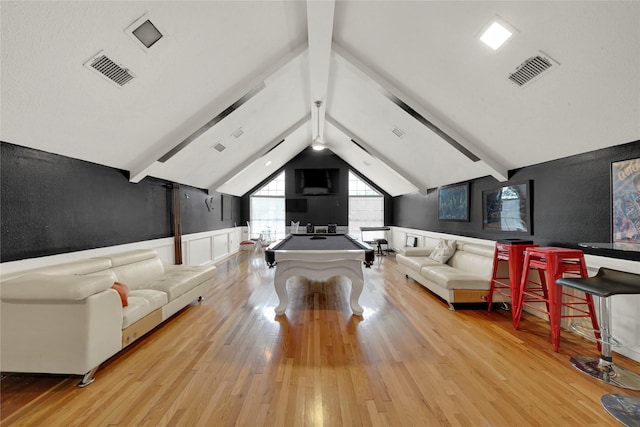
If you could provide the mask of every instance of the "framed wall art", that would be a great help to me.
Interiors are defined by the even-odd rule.
[[[464,221],[469,221],[469,186],[468,182],[463,184],[457,184],[439,188],[438,191],[438,220]]]
[[[483,191],[483,229],[491,231],[495,231],[528,234],[532,234],[531,209],[531,183],[529,181],[521,183],[503,186],[495,189],[487,190]]]
[[[640,245],[640,158],[611,163],[611,170],[612,219],[612,228],[613,234],[612,239],[613,243],[635,244]]]

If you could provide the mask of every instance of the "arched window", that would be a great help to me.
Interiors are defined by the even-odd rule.
[[[360,227],[380,227],[384,226],[384,196],[378,192],[357,176],[353,172],[349,171],[349,205],[348,220],[349,234],[359,239],[362,237],[368,241],[380,238],[385,238],[384,231],[367,232],[366,236],[361,236]]]
[[[286,233],[285,220],[285,173],[284,171],[257,191],[250,196],[250,207],[251,237],[258,237],[258,234],[264,234],[263,238],[270,240],[284,238]]]

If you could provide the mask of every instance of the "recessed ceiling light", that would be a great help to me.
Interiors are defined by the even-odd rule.
[[[148,14],[145,14],[124,30],[132,39],[139,43],[139,46],[146,52],[160,40],[163,38],[163,34],[158,29],[156,25],[152,23]]]
[[[494,50],[496,50],[500,47],[514,34],[516,30],[508,24],[499,18],[494,18],[480,37],[480,40]]]
[[[273,162],[269,160],[269,162],[268,160],[265,164],[265,166],[268,166]]]
[[[146,20],[138,27],[133,31],[133,35],[137,38],[148,48],[154,45],[162,36],[162,35],[155,26],[150,20]]]

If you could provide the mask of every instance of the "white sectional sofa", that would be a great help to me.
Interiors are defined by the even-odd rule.
[[[452,256],[444,263],[435,260],[430,257],[438,241],[434,241],[433,247],[421,247],[397,249],[396,261],[401,265],[406,276],[418,282],[426,288],[446,301],[453,311],[455,303],[472,303],[487,302],[493,267],[494,246],[456,241],[456,249]]]
[[[213,283],[216,266],[198,266],[168,265],[162,262],[154,250],[141,249],[2,275],[0,282],[0,304],[1,327],[0,368],[2,372],[42,373],[83,375],[79,387],[90,384],[99,365],[160,324],[193,301],[202,297]],[[125,284],[130,289],[125,302],[113,287],[115,281]]]

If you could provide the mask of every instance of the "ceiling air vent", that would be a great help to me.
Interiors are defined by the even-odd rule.
[[[226,148],[223,144],[219,143],[217,143],[217,144],[211,147],[219,152],[221,152],[225,150]]]
[[[518,66],[514,72],[510,74],[508,78],[515,84],[522,87],[533,81],[546,71],[559,65],[556,61],[541,53],[528,59],[519,66]]]
[[[399,138],[403,138],[403,137],[405,133],[400,129],[396,127],[392,130],[392,133],[396,135]]]
[[[129,70],[116,63],[108,57],[102,52],[100,52],[83,65],[86,67],[97,73],[119,87],[123,86],[135,77]]]

